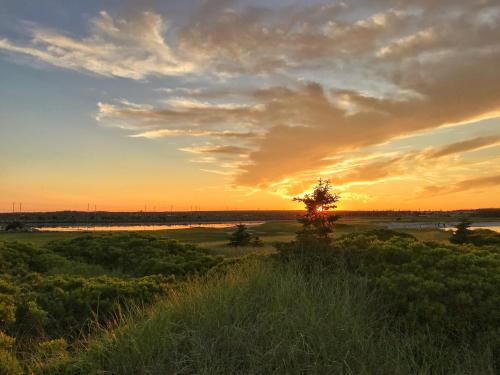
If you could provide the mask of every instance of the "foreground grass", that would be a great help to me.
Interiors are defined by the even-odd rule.
[[[451,346],[430,334],[402,333],[385,313],[377,294],[369,291],[365,282],[340,272],[334,274],[322,272],[304,274],[292,265],[283,265],[254,258],[246,261],[222,274],[216,274],[190,283],[138,319],[124,319],[119,329],[104,331],[100,339],[89,342],[86,350],[64,365],[53,368],[49,373],[94,374],[267,374],[271,373],[286,374],[494,374],[491,355],[487,347],[478,346],[473,350],[464,345],[456,344]]]

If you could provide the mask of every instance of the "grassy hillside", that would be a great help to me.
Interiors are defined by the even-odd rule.
[[[31,234],[37,239],[46,233],[22,233],[21,242],[0,241],[0,374],[34,373],[39,374],[234,374],[295,374],[496,374],[499,364],[500,247],[495,246],[453,245],[441,238],[443,232],[426,230],[424,239],[441,239],[433,242],[420,241],[410,234],[379,229],[371,224],[338,225],[333,244],[327,247],[291,242],[299,225],[293,222],[265,223],[251,229],[266,242],[263,248],[229,248],[225,246],[229,230],[195,228],[186,230],[149,234],[118,233],[78,234],[49,242],[27,240]],[[173,241],[173,237],[183,240],[184,244]],[[283,240],[277,248],[272,245]]]
[[[156,305],[140,319],[124,318],[120,327],[112,330],[104,330],[100,339],[89,342],[86,351],[58,368],[54,373],[91,374],[103,373],[120,374],[236,374],[297,374],[301,373],[322,374],[494,374],[491,348],[486,344],[472,348],[465,342],[451,343],[428,332],[424,333],[406,332],[387,311],[377,292],[371,290],[364,279],[360,279],[343,272],[306,274],[292,264],[284,265],[270,260],[250,259],[222,275],[214,275],[187,284],[176,294]]]

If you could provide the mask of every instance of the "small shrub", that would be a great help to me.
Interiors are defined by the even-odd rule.
[[[452,234],[451,239],[450,237],[450,242],[457,244],[462,244],[470,242],[470,236],[472,232],[469,228],[472,224],[470,220],[466,218],[462,218],[460,222],[457,224],[456,229]]]
[[[246,225],[244,224],[237,224],[235,229],[233,233],[231,235],[229,241],[228,246],[234,247],[245,246],[249,245],[251,243],[252,237],[250,233],[249,233]]]

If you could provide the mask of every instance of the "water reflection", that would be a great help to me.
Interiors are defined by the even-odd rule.
[[[65,226],[47,226],[34,228],[35,230],[43,232],[57,232],[102,231],[149,231],[168,230],[179,229],[202,228],[230,228],[241,223],[249,226],[261,224],[265,222],[226,222],[224,223],[207,223],[185,224],[157,225],[89,225]]]
[[[379,223],[380,225],[384,225],[391,229],[435,229],[433,228],[440,229],[449,231],[452,230],[456,230],[455,226],[459,222],[390,222],[388,223]],[[481,223],[473,224],[469,229],[488,229],[500,233],[500,222],[485,222]]]

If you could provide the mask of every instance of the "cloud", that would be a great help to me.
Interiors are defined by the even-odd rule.
[[[202,130],[182,129],[158,129],[156,130],[151,130],[130,135],[130,137],[135,138],[144,138],[153,139],[167,137],[183,136],[202,137],[227,138],[233,138],[237,139],[248,140],[257,139],[258,135],[254,133],[250,132],[242,132],[220,131],[206,131]]]
[[[378,51],[377,54],[378,57],[387,58],[397,58],[402,56],[406,53],[414,54],[416,49],[424,49],[434,45],[437,41],[436,34],[433,28],[430,29],[422,30],[412,35],[406,36],[391,42],[389,45],[385,46]]]
[[[344,3],[329,5],[325,4],[272,7],[241,6],[231,1],[211,1],[192,11],[193,17],[181,25],[161,14],[149,11],[131,15],[127,18],[112,17],[108,12],[102,11],[89,22],[88,35],[80,38],[72,37],[61,31],[48,29],[37,25],[30,26],[31,38],[29,42],[12,41],[5,38],[0,39],[0,50],[16,55],[27,55],[42,62],[66,69],[86,71],[101,75],[140,79],[153,75],[168,76],[180,76],[192,73],[227,74],[250,73],[270,73],[298,67],[327,58],[355,55],[370,50],[377,41],[405,22],[409,14],[391,8],[353,20],[342,17],[348,7]]]
[[[247,6],[234,0],[205,1],[180,22],[174,15],[165,16],[154,12],[143,12],[124,19],[102,12],[91,20],[87,34],[82,37],[70,37],[64,32],[33,26],[31,41],[23,42],[0,38],[0,50],[14,55],[23,54],[52,65],[101,75],[143,79],[150,76],[177,76],[172,86],[153,89],[162,101],[140,105],[124,99],[104,100],[98,103],[97,121],[102,125],[121,128],[134,138],[195,137],[197,145],[181,149],[201,156],[195,161],[216,162],[221,158],[240,160],[234,182],[240,186],[296,191],[305,186],[302,182],[322,173],[332,172],[332,181],[340,186],[381,181],[408,175],[407,169],[416,169],[434,182],[441,166],[450,166],[449,156],[499,144],[498,135],[482,136],[436,148],[362,158],[364,149],[419,133],[500,116],[500,33],[500,7],[495,1],[365,0],[344,3],[279,6]],[[478,172],[468,171],[473,182]]]
[[[141,79],[149,75],[177,76],[192,72],[195,68],[192,63],[178,55],[168,44],[164,37],[167,25],[159,14],[151,12],[144,12],[129,19],[114,19],[106,11],[101,11],[98,16],[92,19],[89,26],[89,35],[79,39],[68,36],[58,31],[45,28],[36,25],[31,28],[32,37],[29,43],[12,42],[5,38],[0,39],[0,51],[15,54],[28,55],[42,62],[63,68],[94,73],[99,75]]]
[[[179,98],[168,101],[164,106],[156,107],[145,104],[138,104],[123,100],[119,100],[109,103],[99,102],[96,118],[101,123],[118,126],[123,123],[129,124],[129,128],[151,130],[157,128],[163,128],[157,135],[171,135],[177,131],[193,132],[193,135],[209,135],[212,131],[213,135],[224,137],[234,137],[251,138],[251,130],[263,109],[252,104],[214,103],[202,102]],[[225,125],[227,129],[221,129],[221,124]],[[156,133],[147,133],[150,137]]]
[[[343,110],[329,97],[320,85],[309,85],[296,90],[276,89],[266,94],[273,97],[266,109],[270,113],[274,114],[274,124],[259,145],[259,150],[251,154],[251,162],[237,181],[242,184],[255,185],[265,185],[298,171],[315,168],[327,157],[339,153],[381,143],[399,137],[452,124],[471,122],[500,116],[500,77],[496,69],[500,64],[500,49],[477,54],[464,51],[434,61],[413,63],[394,69],[395,82],[401,87],[416,93],[412,98],[383,98],[354,93],[347,98],[355,109],[354,113]]]
[[[180,148],[180,150],[192,153],[199,154],[219,154],[240,155],[244,155],[248,153],[249,149],[244,147],[232,146],[197,146],[193,147]]]
[[[448,191],[449,186],[454,185],[456,180],[466,172],[472,175],[485,169],[493,171],[498,162],[494,158],[486,161],[482,160],[463,162],[460,158],[446,159],[447,156],[457,155],[495,145],[499,138],[495,136],[484,136],[449,144],[436,149],[411,150],[406,152],[368,153],[357,152],[346,154],[340,154],[336,157],[328,160],[331,165],[320,165],[317,169],[291,175],[283,181],[269,185],[285,196],[292,196],[311,189],[312,182],[319,176],[329,180],[336,190],[347,191],[353,187],[371,185],[398,180],[411,180],[420,183],[431,180],[445,180],[452,181],[446,186],[428,185],[428,192],[441,192]]]
[[[462,180],[457,182],[451,183],[448,185],[434,185],[426,186],[422,191],[421,196],[428,196],[443,195],[467,191],[472,190],[479,190],[479,189],[495,187],[498,188],[500,185],[500,175],[493,175],[495,176],[480,177]]]
[[[178,43],[184,51],[192,51],[191,55],[200,63],[208,63],[218,71],[233,73],[268,73],[310,64],[314,61],[326,58],[349,56],[369,51],[378,41],[399,26],[403,25],[409,14],[392,8],[352,20],[343,16],[348,12],[347,4],[321,4],[305,6],[294,6],[271,8],[253,6],[237,10],[230,7],[232,2],[215,1],[205,4],[205,11],[196,15],[190,24],[181,30]]]
[[[453,154],[477,150],[488,147],[494,146],[500,144],[500,135],[493,135],[491,136],[487,136],[479,137],[463,141],[458,142],[448,145],[436,150],[429,151],[426,155],[427,158],[437,158]]]

